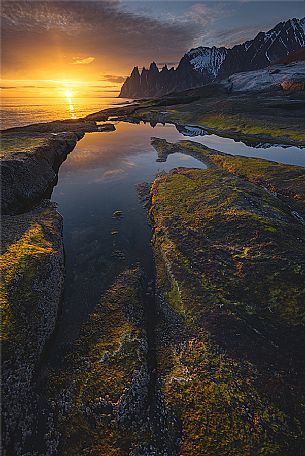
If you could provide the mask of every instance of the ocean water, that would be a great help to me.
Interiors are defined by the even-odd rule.
[[[34,123],[51,121],[56,120],[71,119],[75,119],[97,111],[111,107],[117,104],[120,104],[127,100],[119,98],[101,97],[79,98],[71,98],[70,100],[64,97],[62,98],[28,98],[30,97],[16,98],[11,97],[1,99],[1,128],[4,129],[18,126],[22,126]]]
[[[3,129],[18,126],[22,126],[34,123],[58,120],[79,118],[100,110],[121,105],[132,100],[110,97],[68,98],[64,97],[60,98],[36,98],[25,97],[21,98],[3,98],[1,106],[1,128]],[[177,141],[184,139],[189,139],[226,153],[262,158],[288,164],[305,166],[305,149],[300,147],[269,144],[246,144],[242,142],[212,134],[208,134],[202,129],[189,126],[180,127],[178,132],[175,127],[171,126],[170,130],[176,134],[170,139]],[[133,134],[139,137],[144,129],[139,126],[135,126]],[[138,140],[134,140],[134,147],[139,147]],[[157,130],[151,129],[152,137]],[[163,132],[169,131],[169,128],[160,130]],[[122,135],[117,135],[120,142]],[[120,147],[125,143],[121,142]]]

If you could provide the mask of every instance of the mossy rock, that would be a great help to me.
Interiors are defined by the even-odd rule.
[[[65,359],[65,367],[59,376],[56,372],[49,383],[49,392],[50,402],[54,404],[55,423],[54,434],[49,436],[46,443],[47,447],[53,446],[53,440],[59,435],[59,454],[72,455],[85,453],[92,455],[108,454],[113,455],[129,454],[132,448],[143,445],[151,438],[147,417],[149,374],[147,364],[147,340],[144,328],[142,274],[137,267],[122,273],[102,298],[100,303],[91,315],[70,355]]]
[[[162,316],[158,333],[158,373],[167,414],[167,428],[174,427],[178,433],[178,454],[237,455],[292,455],[305,450],[303,408],[305,404],[305,395],[301,378],[304,371],[303,353],[304,349],[305,296],[304,227],[293,215],[287,201],[281,200],[259,184],[249,182],[256,168],[252,160],[228,157],[205,151],[212,166],[206,170],[178,169],[156,179],[152,187],[152,206],[150,214],[154,228],[154,247],[157,264],[158,289],[170,311],[161,303]],[[271,178],[276,182],[291,186],[300,169],[282,165]],[[258,160],[257,171],[267,177],[274,164]],[[248,170],[248,180],[237,175],[236,169]],[[236,168],[228,170],[222,163],[231,159]],[[281,183],[281,172],[285,177]]]
[[[13,216],[2,216],[2,242],[3,252],[1,258],[2,281],[1,286],[1,337],[3,366],[2,370],[3,414],[3,423],[2,428],[4,449],[10,448],[17,452],[23,447],[34,429],[36,370],[41,361],[41,356],[54,330],[63,290],[64,262],[62,235],[62,218],[57,212],[54,204],[46,201],[31,212]]]

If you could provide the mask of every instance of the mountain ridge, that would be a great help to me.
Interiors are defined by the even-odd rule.
[[[288,56],[290,52],[297,51],[305,46],[305,17],[300,19],[294,18],[279,23],[266,32],[259,32],[254,39],[246,41],[231,48],[213,46],[209,47],[202,46],[190,49],[181,59],[176,69],[169,68],[165,64],[160,71],[155,62],[151,63],[149,69],[143,68],[140,73],[138,66],[134,68],[123,84],[119,97],[129,98],[144,97],[158,97],[174,91],[180,91],[201,86],[227,77],[235,73],[254,70],[264,68],[275,62]]]

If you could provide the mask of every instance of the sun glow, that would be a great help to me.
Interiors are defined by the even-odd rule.
[[[67,90],[64,91],[64,95],[68,98],[72,98],[73,94],[72,91],[67,89]]]

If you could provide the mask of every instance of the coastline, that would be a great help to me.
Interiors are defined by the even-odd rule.
[[[231,348],[230,357],[237,356],[231,344],[238,342],[238,357],[250,358],[245,342],[254,337],[255,330],[262,334],[272,328],[255,326],[262,317],[256,315],[255,305],[244,297],[242,305],[235,311],[234,297],[229,297],[231,283],[225,277],[235,276],[230,267],[220,275],[220,280],[209,276],[209,271],[200,272],[206,276],[199,291],[197,272],[202,260],[196,253],[205,250],[204,244],[194,248],[204,232],[203,240],[215,232],[215,271],[221,270],[232,259],[222,257],[218,243],[226,244],[228,235],[221,229],[225,226],[231,235],[241,229],[241,223],[247,227],[244,237],[244,246],[234,247],[240,268],[247,268],[246,259],[251,256],[248,249],[265,251],[267,268],[276,263],[276,255],[272,246],[278,242],[279,231],[296,254],[292,259],[284,246],[280,253],[282,261],[289,263],[296,276],[291,281],[291,288],[297,279],[298,287],[291,291],[295,307],[286,318],[275,291],[274,312],[280,315],[276,325],[285,334],[292,330],[292,346],[296,347],[300,337],[298,330],[299,295],[302,291],[299,281],[304,272],[301,259],[297,254],[300,248],[298,239],[302,239],[304,227],[291,212],[296,211],[303,220],[305,169],[295,166],[281,165],[265,160],[234,156],[210,149],[192,141],[182,141],[174,145],[154,137],[152,141],[161,161],[176,150],[191,155],[209,164],[208,170],[176,170],[152,182],[150,216],[154,230],[153,244],[157,265],[157,285],[155,290],[160,321],[156,329],[158,354],[157,369],[161,419],[166,421],[167,434],[162,436],[171,451],[177,446],[181,433],[189,433],[189,438],[184,442],[186,451],[199,451],[195,445],[197,437],[189,430],[195,425],[186,409],[180,408],[175,384],[188,379],[176,381],[182,371],[192,371],[192,364],[197,363],[201,352],[207,354],[202,366],[216,362],[221,350]],[[17,233],[12,241],[6,233],[13,227],[26,225],[30,231],[38,225],[47,227],[42,229],[43,235],[51,228],[54,238],[34,237],[26,241],[26,251],[19,243],[15,249],[21,249],[23,270],[13,269],[9,274],[14,285],[18,279],[32,288],[33,270],[28,266],[41,258],[33,248],[57,250],[59,268],[48,291],[60,286],[54,297],[52,320],[45,314],[49,329],[36,354],[32,353],[31,363],[24,359],[24,371],[30,372],[27,390],[28,399],[34,396],[35,385],[34,372],[44,347],[56,324],[56,313],[61,297],[64,277],[62,227],[58,222],[58,213],[46,203],[46,212],[38,206],[53,187],[61,164],[87,131],[114,131],[114,124],[97,125],[99,121],[153,122],[171,123],[179,127],[193,125],[237,139],[305,146],[305,140],[262,133],[242,133],[244,126],[240,126],[240,130],[221,130],[192,121],[199,113],[187,115],[182,108],[197,102],[193,98],[177,105],[177,99],[149,102],[104,110],[79,120],[44,123],[9,129],[2,132],[9,144],[8,153],[3,157],[4,182],[3,204],[7,228],[4,232],[5,253],[14,247],[23,234]],[[272,449],[276,449],[285,433],[294,441],[288,419],[300,420],[297,400],[302,391],[297,389],[293,397],[293,407],[281,409],[283,398],[295,385],[288,373],[283,375],[278,409],[265,399],[267,393],[262,384],[271,385],[272,369],[268,378],[247,368],[247,362],[237,365],[225,358],[225,374],[221,373],[221,382],[228,384],[227,373],[237,376],[238,381],[231,388],[242,389],[247,398],[256,397],[249,409],[252,417],[246,427],[240,419],[234,420],[234,431],[242,434],[244,443],[258,449],[266,444],[264,434],[274,441]],[[205,219],[210,202],[204,200],[210,191],[217,198],[229,191],[232,202],[228,221],[199,229],[196,224]],[[16,445],[18,455],[32,431],[31,424],[24,421],[26,415],[34,416],[27,399],[22,410],[8,404],[11,416],[6,415],[6,422],[9,427],[12,420],[20,424],[23,432]],[[255,410],[268,409],[268,415],[257,434],[255,442],[251,439],[249,429],[255,427]],[[267,351],[266,358],[269,363],[278,352],[264,336],[256,335],[255,350],[261,345]],[[202,211],[201,218],[192,218],[191,214],[180,212],[179,190],[191,206]],[[208,380],[199,387],[207,390],[214,388],[213,371],[206,370]],[[19,298],[18,289],[14,287],[9,292],[8,311]],[[224,423],[220,431],[210,428],[216,442],[223,442],[223,432],[228,424]],[[202,304],[202,310],[195,308],[196,294],[208,298],[209,306]],[[211,324],[194,323],[197,310],[204,311],[204,316]],[[209,404],[198,402],[198,406],[219,407],[221,399],[216,394]],[[35,312],[45,299],[43,290],[41,299],[28,298]],[[226,319],[233,325],[223,340],[218,334],[219,328],[226,328]],[[14,320],[23,316],[24,309],[14,305]],[[161,334],[169,330],[172,352],[166,350],[167,338]],[[259,232],[264,240],[248,246]],[[281,414],[285,415],[282,424],[283,430],[270,431],[270,426],[281,427]],[[246,372],[251,386],[243,384],[242,372]],[[228,313],[212,309],[214,304],[218,308],[228,305]],[[8,365],[14,361],[14,353],[8,349]],[[289,351],[279,362],[277,368],[292,355]],[[199,391],[186,389],[184,395],[197,395]],[[238,406],[239,414],[244,414],[242,400]],[[188,246],[186,253],[180,244],[182,239]],[[264,271],[258,262],[256,266],[259,275]],[[7,397],[21,397],[19,391]],[[39,287],[43,282],[34,273]],[[21,348],[18,333],[15,344]],[[161,110],[174,105],[171,112]],[[288,230],[296,234],[293,242]],[[187,232],[179,234],[180,228],[185,227]],[[221,203],[215,212],[222,213]],[[16,328],[24,336],[22,326]],[[210,341],[217,336],[217,344]],[[240,331],[241,339],[235,337]],[[258,392],[253,386],[258,383]],[[285,174],[285,182],[280,181]],[[276,345],[280,341],[271,340]],[[39,217],[30,215],[40,213]],[[74,450],[80,451],[81,445]]]

